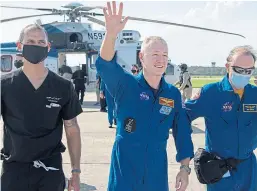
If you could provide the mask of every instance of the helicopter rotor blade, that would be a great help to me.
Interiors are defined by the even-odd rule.
[[[89,22],[90,21],[100,25],[105,27],[105,22],[100,20],[87,15],[82,15],[82,16],[87,18]]]
[[[6,8],[10,8],[23,9],[37,10],[42,11],[48,11],[52,12],[53,10],[54,9],[44,8],[35,8],[25,7],[11,6],[3,6],[1,5],[0,7]]]
[[[210,31],[214,32],[227,34],[239,36],[244,38],[246,37],[240,34],[234,33],[218,30],[206,28],[194,26],[192,25],[187,25],[175,23],[163,21],[148,19],[133,17],[129,17],[129,20],[142,21],[147,22],[158,23],[162,24],[173,25],[183,27],[198,29],[203,30]]]
[[[80,7],[76,7],[76,8],[72,10],[75,11],[89,11],[95,9],[102,9],[105,7],[99,6],[78,6]]]
[[[135,17],[130,17],[129,15],[129,20],[141,21],[146,22],[156,23],[170,25],[178,26],[183,27],[191,28],[196,29],[209,31],[213,32],[222,33],[226,34],[239,36],[245,38],[246,38],[246,37],[240,34],[229,32],[218,30],[212,29],[201,27],[194,26],[192,25],[188,25],[176,23],[169,22],[165,21],[161,21],[157,20],[147,19]],[[94,13],[86,13],[87,15],[96,16],[104,16],[104,14]],[[124,16],[123,18],[125,18]]]
[[[41,16],[48,16],[57,15],[61,15],[58,13],[51,13],[47,14],[43,14],[33,15],[25,16],[17,17],[6,19],[4,19],[0,20],[0,23],[4,23],[5,22],[17,20],[27,18]]]

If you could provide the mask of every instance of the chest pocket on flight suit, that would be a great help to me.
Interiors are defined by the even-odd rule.
[[[174,107],[164,106],[166,105],[160,105],[158,112],[159,112],[158,115],[160,116],[159,119],[158,134],[158,136],[162,139],[167,139],[169,136],[169,131],[171,128],[173,124],[173,122],[174,116],[176,112]]]
[[[238,112],[237,109],[238,109],[238,105],[237,105],[233,102],[231,101],[227,101],[229,102],[223,102],[220,104],[216,104],[220,107],[215,109],[220,112],[220,115],[223,120],[224,123],[223,124],[225,123],[226,126],[231,126],[232,124],[232,126],[236,125],[237,121]]]
[[[217,119],[213,119],[216,124],[214,128],[215,128],[215,131],[213,131],[215,137],[224,137],[224,144],[228,142],[226,141],[228,137],[234,138],[235,134],[237,130],[238,123],[237,116],[238,116],[237,105],[236,105],[232,102],[224,102],[220,104],[217,104],[218,107],[217,110],[212,111],[214,112],[216,111],[220,113],[220,119],[217,115],[218,118]],[[217,121],[218,123],[215,122]]]
[[[242,114],[241,112],[242,117],[244,120],[244,124],[247,126],[251,126],[253,122],[257,120],[257,103],[255,106],[251,106],[251,104],[243,104],[242,107]],[[253,107],[251,108],[248,107]]]
[[[250,144],[249,147],[250,151],[255,149],[257,145],[257,105],[253,106],[254,108],[251,109],[247,108],[246,107],[252,104],[243,104],[242,108],[242,112],[240,114],[240,121],[242,121],[241,124],[244,124],[244,127],[241,128],[245,128],[241,131],[245,134],[245,136],[248,141],[246,141]]]
[[[58,119],[60,116],[60,111],[62,107],[61,102],[60,96],[48,96],[45,98],[44,111],[43,115],[42,113],[44,119],[43,124],[44,124],[44,128],[49,129],[54,129],[56,126],[57,121],[58,123]]]

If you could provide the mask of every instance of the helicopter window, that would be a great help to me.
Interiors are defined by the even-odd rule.
[[[82,37],[80,33],[74,33],[70,35],[70,42],[82,42]]]
[[[174,66],[169,64],[168,65],[166,71],[166,75],[174,75]]]
[[[123,33],[123,36],[133,36],[133,34],[131,33]]]
[[[2,55],[1,58],[1,71],[4,72],[10,72],[12,69],[12,56],[8,55]]]
[[[74,34],[70,35],[70,42],[76,42],[77,41],[78,43],[78,36],[75,32]]]

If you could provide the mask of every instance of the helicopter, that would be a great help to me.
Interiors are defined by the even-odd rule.
[[[101,10],[105,7],[99,6],[84,6],[83,4],[76,2],[72,2],[62,6],[62,9],[39,8],[35,8],[15,6],[0,6],[1,8],[23,9],[27,9],[48,12],[44,14],[31,15],[4,19],[0,20],[0,23],[10,22],[16,20],[34,17],[59,15],[64,17],[64,22],[55,22],[44,24],[42,24],[40,20],[35,21],[47,31],[49,41],[51,44],[51,49],[45,61],[45,66],[59,75],[59,69],[64,65],[68,65],[66,57],[67,54],[83,54],[85,57],[85,63],[82,64],[82,70],[84,70],[87,75],[86,84],[88,87],[96,81],[96,74],[97,72],[94,64],[99,53],[100,47],[105,35],[105,30],[94,30],[92,24],[88,22],[82,22],[82,17],[93,23],[105,27],[105,22],[96,18],[97,17],[104,17],[104,14],[100,13],[90,12],[93,10]],[[139,57],[142,41],[140,40],[141,36],[140,32],[136,30],[122,30],[117,37],[115,47],[117,55],[117,61],[126,71],[130,72],[132,66],[137,65],[141,68],[141,63]],[[6,43],[1,43],[1,71],[2,75],[9,73],[19,68],[14,64],[16,60],[22,59],[22,55],[18,51],[15,42],[8,42]],[[154,23],[184,27],[230,35],[234,35],[245,38],[243,35],[235,33],[212,29],[164,21],[133,17],[129,17],[129,20]],[[165,73],[165,77],[168,83],[174,84],[179,79],[180,71],[179,66],[173,63],[172,64],[169,58],[167,69]]]

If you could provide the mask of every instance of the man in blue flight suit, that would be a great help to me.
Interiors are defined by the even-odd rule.
[[[206,151],[213,154],[223,160],[227,160],[230,158],[236,159],[240,162],[236,166],[236,170],[228,170],[226,169],[218,181],[207,185],[207,191],[230,191],[234,190],[247,191],[257,191],[257,171],[256,158],[253,152],[256,148],[257,144],[257,87],[248,83],[254,71],[254,66],[256,58],[250,46],[240,46],[233,49],[228,56],[226,66],[228,74],[219,82],[205,85],[197,95],[191,100],[185,103],[186,110],[191,120],[201,117],[205,117],[206,133]],[[213,171],[208,172],[213,174]]]
[[[112,153],[110,172],[109,178],[108,191],[130,191],[134,190],[141,191],[169,191],[168,180],[167,152],[166,149],[169,136],[169,130],[172,129],[173,134],[177,151],[176,160],[182,164],[176,178],[176,187],[178,191],[185,191],[188,184],[188,177],[190,173],[189,163],[193,155],[193,146],[191,138],[192,131],[190,126],[190,122],[182,105],[181,95],[178,89],[166,82],[162,76],[167,67],[168,59],[168,50],[167,43],[160,37],[149,37],[143,42],[140,55],[140,60],[143,66],[143,70],[136,77],[125,71],[117,62],[114,48],[117,35],[121,32],[129,18],[122,19],[123,5],[121,2],[118,14],[116,12],[116,3],[112,1],[112,7],[108,1],[107,6],[104,11],[106,27],[106,34],[101,48],[100,55],[97,59],[96,64],[96,68],[106,85],[107,89],[115,99],[117,116],[117,131]]]
[[[108,109],[108,114],[109,128],[112,128],[113,122],[115,126],[116,124],[115,106],[114,99],[110,94],[106,88],[106,86],[104,82],[103,83],[103,79],[101,82],[100,89],[100,96],[103,100],[104,96],[105,96]]]

